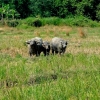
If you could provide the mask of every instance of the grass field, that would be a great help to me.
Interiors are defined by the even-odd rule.
[[[18,28],[0,27],[0,100],[100,100],[100,27],[90,28],[92,27],[77,27],[59,26],[48,25],[38,28],[32,27],[25,29]],[[45,58],[41,52],[41,57],[35,57],[35,56],[30,58],[28,54],[28,49],[26,45],[25,46],[25,41],[34,37],[37,36],[41,37],[43,40],[47,40],[49,41],[55,36],[57,36],[65,39],[68,41],[68,45],[65,54],[60,56],[60,55],[50,55],[46,57]]]

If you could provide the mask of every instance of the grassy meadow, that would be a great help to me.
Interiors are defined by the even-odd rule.
[[[44,25],[46,26],[38,27],[33,27],[23,28],[23,29],[19,27],[13,28],[5,26],[6,27],[0,27],[0,100],[100,100],[100,27],[85,27],[65,26]],[[68,41],[68,45],[65,54],[60,56],[60,55],[50,55],[46,57],[42,54],[42,52],[40,57],[36,57],[34,56],[30,58],[28,54],[28,48],[25,43],[25,41],[34,37],[38,36],[45,40],[51,41],[52,38],[56,36],[66,39]]]

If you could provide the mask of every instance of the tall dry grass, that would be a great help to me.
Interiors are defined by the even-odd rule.
[[[83,29],[84,28],[78,28],[78,31],[79,37],[84,38],[86,38],[87,35],[86,34]]]

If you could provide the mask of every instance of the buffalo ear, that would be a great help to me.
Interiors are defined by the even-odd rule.
[[[67,40],[66,42],[66,46],[68,44]]]
[[[66,39],[64,42],[67,46],[68,43]]]
[[[30,41],[25,41],[26,44],[30,44]]]
[[[27,44],[30,44],[32,41],[33,40],[29,40],[24,42]]]

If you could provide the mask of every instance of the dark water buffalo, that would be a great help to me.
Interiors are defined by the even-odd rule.
[[[40,56],[40,53],[43,52],[44,54],[44,56],[49,55],[50,51],[50,43],[47,41],[43,41],[40,37],[36,37],[31,39],[27,41],[26,40],[26,44],[28,44],[29,50],[29,55],[32,56],[33,55]]]
[[[54,37],[51,42],[51,50],[53,55],[54,53],[56,54],[60,53],[58,54],[64,54],[68,43],[67,42],[67,41],[63,39],[58,37]]]
[[[49,55],[50,51],[50,43],[47,41],[43,41],[42,48],[42,50],[44,54],[44,56]]]
[[[31,40],[26,41],[26,44],[28,44],[29,50],[29,55],[32,56],[33,55],[40,56],[42,46],[43,42],[43,40],[39,37],[34,37],[36,38],[32,38]]]

